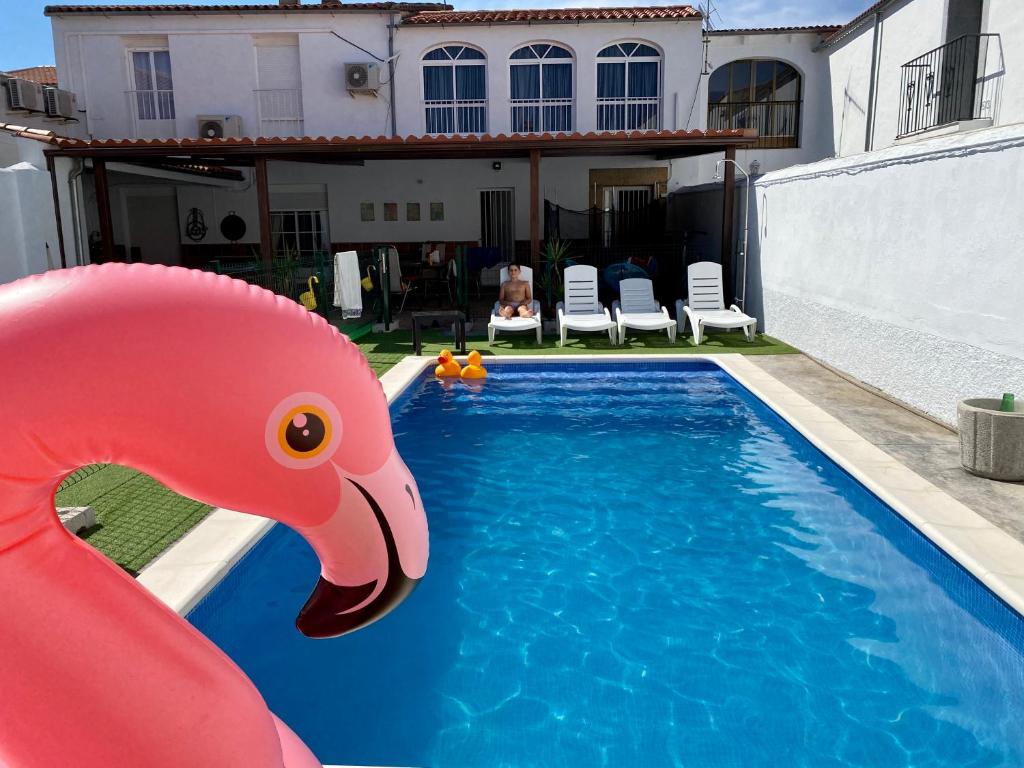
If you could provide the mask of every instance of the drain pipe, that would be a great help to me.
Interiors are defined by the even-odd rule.
[[[865,152],[870,151],[872,146],[873,123],[875,115],[875,97],[877,76],[882,13],[880,9],[874,13],[873,43],[869,89],[866,118],[865,137]]]
[[[397,136],[397,126],[395,86],[394,80],[395,76],[394,51],[394,32],[397,27],[394,14],[389,14],[388,33],[388,61],[390,112],[390,117],[391,137]]]

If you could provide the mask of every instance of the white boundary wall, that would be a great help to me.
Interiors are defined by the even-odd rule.
[[[762,314],[765,331],[949,424],[954,424],[958,399],[1012,392],[1024,398],[1024,218],[1020,215],[1024,193],[1024,124],[942,138],[773,172],[758,180],[751,218],[751,309]]]

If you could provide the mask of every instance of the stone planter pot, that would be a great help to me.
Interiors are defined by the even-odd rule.
[[[1013,412],[999,412],[1000,400],[980,398],[961,401],[958,406],[958,426],[961,450],[961,465],[973,474],[992,479],[1015,482],[1024,482],[1024,404],[1018,401]]]

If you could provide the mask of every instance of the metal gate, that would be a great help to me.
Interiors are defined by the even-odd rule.
[[[608,246],[614,241],[626,238],[641,237],[649,233],[645,231],[649,223],[647,214],[654,199],[654,190],[652,186],[613,186],[604,188],[602,238],[603,245]]]
[[[499,248],[503,261],[512,261],[515,257],[515,210],[513,189],[480,190],[481,238],[481,246]]]

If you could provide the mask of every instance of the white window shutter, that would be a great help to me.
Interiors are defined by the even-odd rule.
[[[299,49],[298,45],[261,45],[256,47],[257,55],[258,81],[260,90],[285,89],[300,89]]]

